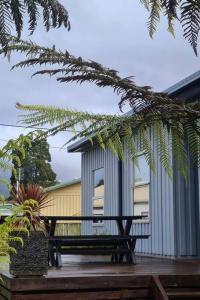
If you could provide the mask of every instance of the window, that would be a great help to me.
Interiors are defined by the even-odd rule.
[[[150,188],[150,170],[145,158],[145,155],[142,155],[138,156],[138,167],[134,165],[134,177],[133,194],[133,198],[134,204],[133,202],[134,215],[140,215],[144,216],[149,217],[149,208]]]
[[[93,173],[93,213],[94,216],[103,216],[104,214],[104,168],[99,168],[101,169],[94,170]],[[102,221],[94,221],[95,225],[96,223],[100,223],[101,225]]]

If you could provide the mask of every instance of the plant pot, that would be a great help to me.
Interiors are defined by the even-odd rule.
[[[16,249],[17,253],[11,253],[10,258],[10,273],[16,277],[23,276],[42,276],[47,274],[48,270],[48,243],[47,239],[42,231],[31,231],[29,236],[25,233],[16,233],[15,236],[22,237],[23,241],[23,246],[18,242],[11,242],[11,246]]]

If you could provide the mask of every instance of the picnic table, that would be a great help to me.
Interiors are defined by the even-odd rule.
[[[127,263],[131,263],[135,264],[135,247],[137,239],[147,239],[150,235],[130,235],[131,228],[135,221],[145,218],[144,216],[46,216],[42,217],[48,234],[49,246],[49,261],[52,266],[62,267],[62,262],[61,255],[66,254],[77,254],[81,255],[86,254],[93,254],[100,255],[111,254],[111,261],[115,263],[119,263],[123,262],[124,257]],[[90,221],[94,222],[101,221],[115,221],[118,229],[118,235],[91,235],[69,236],[55,236],[56,223],[60,221]]]

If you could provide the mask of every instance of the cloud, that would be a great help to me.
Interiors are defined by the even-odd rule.
[[[71,17],[72,28],[70,33],[63,29],[56,29],[46,33],[41,23],[32,38],[37,43],[50,46],[55,44],[57,48],[66,49],[72,54],[97,61],[104,65],[118,70],[122,76],[134,75],[137,83],[141,85],[151,85],[154,89],[159,91],[166,88],[199,69],[199,58],[195,57],[191,48],[183,38],[181,28],[177,25],[177,36],[175,40],[167,31],[167,25],[163,18],[153,41],[149,38],[146,25],[148,14],[138,1],[125,0],[84,0],[62,0],[63,4],[67,6]],[[103,89],[87,84],[81,86],[73,84],[68,85],[57,83],[55,79],[44,76],[31,78],[32,70],[26,69],[10,71],[11,64],[1,57],[0,62],[0,101],[1,105],[0,118],[0,123],[16,123],[19,113],[15,108],[15,102],[50,105],[62,107],[70,107],[95,112],[104,112],[113,113],[118,111],[118,96],[109,88]],[[53,167],[57,173],[60,180],[69,180],[75,177],[79,177],[81,171],[80,154],[69,154],[54,147],[60,147],[66,142],[67,136],[60,134],[50,140]],[[14,137],[24,130],[1,128],[1,138],[6,139]],[[11,63],[16,62],[19,56],[12,57]],[[23,38],[27,38],[25,33]]]

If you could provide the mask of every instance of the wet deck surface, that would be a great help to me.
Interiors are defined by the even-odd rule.
[[[59,268],[50,268],[47,276],[39,277],[26,277],[14,278],[7,272],[2,273],[2,280],[0,283],[0,300],[95,300],[118,300],[141,299],[145,300],[166,299],[179,299],[174,297],[167,297],[170,295],[184,295],[184,299],[191,300],[194,294],[196,299],[200,299],[200,260],[195,259],[191,260],[178,260],[137,256],[137,265],[119,264],[111,264],[108,257],[92,256],[68,256],[63,257],[63,267]],[[162,299],[159,295],[161,289],[167,294]],[[186,293],[190,296],[185,298]]]
[[[179,275],[183,274],[187,275],[192,274],[200,274],[200,260],[195,259],[191,260],[187,259],[183,260],[179,260],[160,258],[156,258],[141,256],[137,256],[137,265],[119,264],[111,264],[109,258],[101,256],[69,256],[63,256],[63,267],[58,269],[54,268],[50,268],[49,272],[48,277],[61,276],[61,277],[76,276],[98,276],[107,275],[105,276],[113,275],[111,276],[120,275]]]

